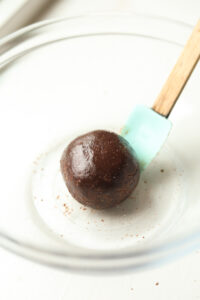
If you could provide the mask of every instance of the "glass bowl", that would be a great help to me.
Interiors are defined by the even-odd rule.
[[[119,132],[136,104],[141,103],[151,107],[153,102],[167,77],[191,31],[191,26],[169,20],[132,14],[104,14],[87,15],[44,22],[32,25],[1,40],[0,73],[0,93],[1,97],[0,126],[1,145],[0,156],[1,199],[0,204],[0,242],[1,246],[19,255],[47,265],[73,271],[115,273],[149,267],[180,256],[200,246],[200,223],[199,172],[200,164],[199,99],[200,95],[199,82],[200,71],[198,65],[170,117],[174,127],[162,151],[142,174],[139,185],[131,197],[116,208],[105,210],[96,210],[85,207],[73,199],[68,192],[60,173],[59,161],[63,150],[71,140],[82,133],[96,129],[104,129]]]

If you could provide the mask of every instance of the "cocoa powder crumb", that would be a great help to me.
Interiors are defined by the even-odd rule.
[[[164,171],[164,169],[161,169],[160,172],[163,173]]]
[[[156,282],[155,285],[158,286],[159,284],[159,282]]]
[[[63,204],[65,211],[62,213],[66,216],[67,214],[68,216],[71,215],[72,211],[73,210],[69,208],[66,203]]]

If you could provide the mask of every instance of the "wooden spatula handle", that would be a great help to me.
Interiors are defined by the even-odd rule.
[[[172,109],[175,104],[192,72],[200,57],[200,19],[194,29],[181,54],[178,60],[168,78],[156,100],[153,106],[153,110],[166,117],[168,117]]]

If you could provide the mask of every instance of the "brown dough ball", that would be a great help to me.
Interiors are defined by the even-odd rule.
[[[103,209],[115,206],[126,199],[133,191],[137,185],[140,174],[139,165],[135,157],[134,151],[124,138],[114,133],[102,130],[98,130],[90,132],[79,137],[72,141],[65,150],[61,159],[61,171],[65,182],[69,191],[76,200],[87,206],[98,209]]]

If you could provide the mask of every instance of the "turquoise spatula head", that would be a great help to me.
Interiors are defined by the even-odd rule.
[[[151,109],[141,105],[137,105],[134,110],[130,116],[125,126],[122,130],[121,134],[132,146],[135,151],[140,165],[140,169],[144,170],[147,166],[157,154],[164,142],[168,136],[172,125],[170,121],[166,118],[160,115]]]
[[[122,131],[122,136],[125,137],[135,150],[140,164],[141,170],[144,170],[159,151],[168,136],[172,126],[171,122],[167,119],[170,113],[195,67],[200,57],[200,19],[196,25],[178,60],[163,87],[154,104],[152,109],[140,105],[136,107]]]

